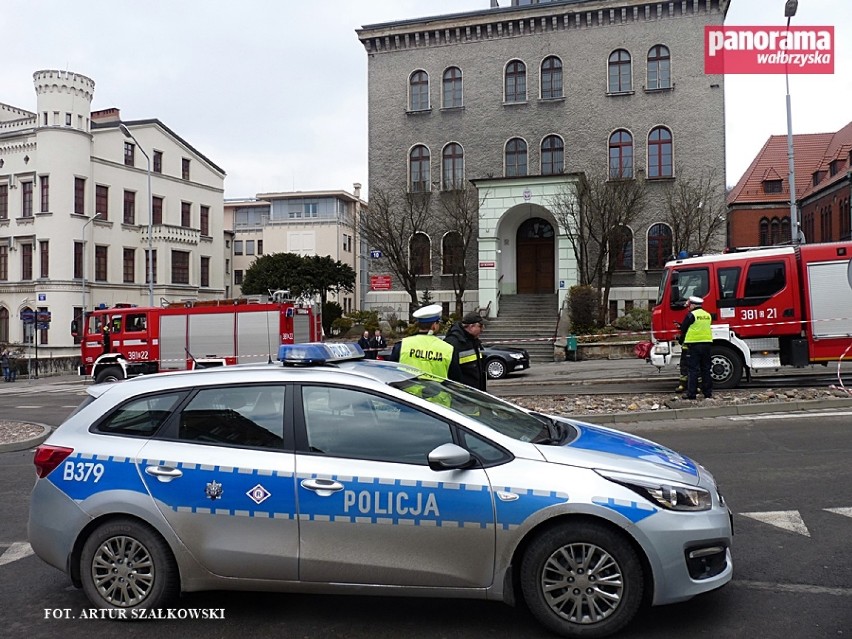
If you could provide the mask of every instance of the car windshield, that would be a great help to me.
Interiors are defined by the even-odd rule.
[[[462,384],[428,375],[420,375],[403,381],[394,381],[390,385],[413,395],[448,408],[458,413],[472,418],[506,436],[525,442],[551,442],[554,438],[552,421],[543,415],[538,417],[495,397]]]

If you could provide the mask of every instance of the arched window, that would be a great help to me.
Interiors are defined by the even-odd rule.
[[[448,190],[461,189],[463,186],[464,170],[464,160],[462,146],[456,143],[450,143],[444,147],[442,165],[442,181],[444,190]]]
[[[518,60],[513,60],[506,66],[505,75],[504,98],[505,102],[522,102],[526,101],[526,67],[524,63]]]
[[[443,78],[443,99],[442,104],[443,108],[450,108],[461,107],[463,103],[462,80],[462,75],[461,70],[457,67],[449,67],[444,71]]]
[[[780,239],[781,243],[786,243],[791,241],[791,225],[789,217],[782,217],[780,221]]]
[[[4,307],[0,307],[0,342],[5,343],[9,343],[9,311]]]
[[[770,245],[769,232],[769,219],[765,217],[760,220],[759,227],[759,246],[766,246]]]
[[[620,93],[632,91],[631,57],[628,51],[623,49],[619,49],[612,52],[609,57],[608,66],[608,89],[609,93]]]
[[[647,88],[651,90],[671,88],[670,57],[669,49],[663,45],[656,45],[649,50],[647,61],[647,80],[648,84]]]
[[[623,224],[614,229],[610,237],[609,242],[610,258],[615,270],[633,270],[633,234],[631,229]]]
[[[672,231],[667,224],[654,224],[648,231],[648,268],[663,268],[672,255]]]
[[[28,344],[34,344],[34,323],[23,323],[23,343]],[[22,312],[33,312],[33,309],[27,306],[22,309],[21,308]]]
[[[445,234],[442,241],[442,274],[447,275],[463,273],[465,269],[464,261],[463,242],[460,233],[452,231]]]
[[[632,135],[626,130],[620,129],[611,134],[609,141],[609,177],[612,179],[628,179],[633,177],[633,144]]]
[[[505,150],[505,177],[526,176],[528,168],[527,157],[527,144],[522,138],[512,138],[507,142]]]
[[[412,274],[426,276],[431,275],[431,259],[430,240],[429,236],[424,233],[415,233],[411,238],[409,246],[409,255],[410,267]]]
[[[541,175],[555,175],[563,173],[564,169],[564,144],[561,138],[555,135],[551,135],[544,138],[541,145]]]
[[[430,190],[430,153],[428,148],[422,145],[417,145],[411,151],[409,157],[410,187],[410,192],[425,192]]]
[[[549,56],[542,61],[541,70],[541,95],[542,99],[550,99],[563,97],[563,85],[562,62],[557,56]]]
[[[648,178],[667,178],[673,176],[672,152],[672,134],[666,127],[657,127],[652,129],[648,137]]]
[[[424,70],[419,70],[412,73],[409,80],[409,109],[412,111],[429,110],[429,80],[428,75]]]

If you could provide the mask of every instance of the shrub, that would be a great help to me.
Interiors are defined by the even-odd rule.
[[[331,326],[331,330],[330,334],[335,335],[344,335],[351,329],[353,325],[353,321],[349,318],[345,317],[338,317],[332,322]]]
[[[620,330],[624,330],[636,332],[640,332],[650,330],[651,326],[651,311],[644,308],[633,308],[628,313],[623,316],[618,318],[612,322],[612,326]]]
[[[572,332],[576,334],[594,333],[596,328],[596,319],[600,301],[599,291],[590,285],[577,285],[570,288],[569,293],[569,302],[570,308],[569,315]]]

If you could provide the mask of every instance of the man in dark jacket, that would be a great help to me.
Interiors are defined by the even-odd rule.
[[[465,384],[482,391],[486,391],[486,373],[482,347],[479,337],[484,321],[479,313],[473,312],[465,315],[460,322],[456,322],[449,330],[444,341],[453,347],[458,359],[462,373],[461,381]]]

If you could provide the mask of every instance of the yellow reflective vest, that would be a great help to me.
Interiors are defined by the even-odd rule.
[[[407,364],[428,373],[447,378],[454,351],[453,347],[433,335],[425,334],[418,334],[402,339],[399,363]]]
[[[696,309],[692,311],[694,322],[688,327],[684,342],[685,344],[696,343],[709,343],[713,341],[711,325],[712,321],[712,316],[706,311],[702,309]]]

